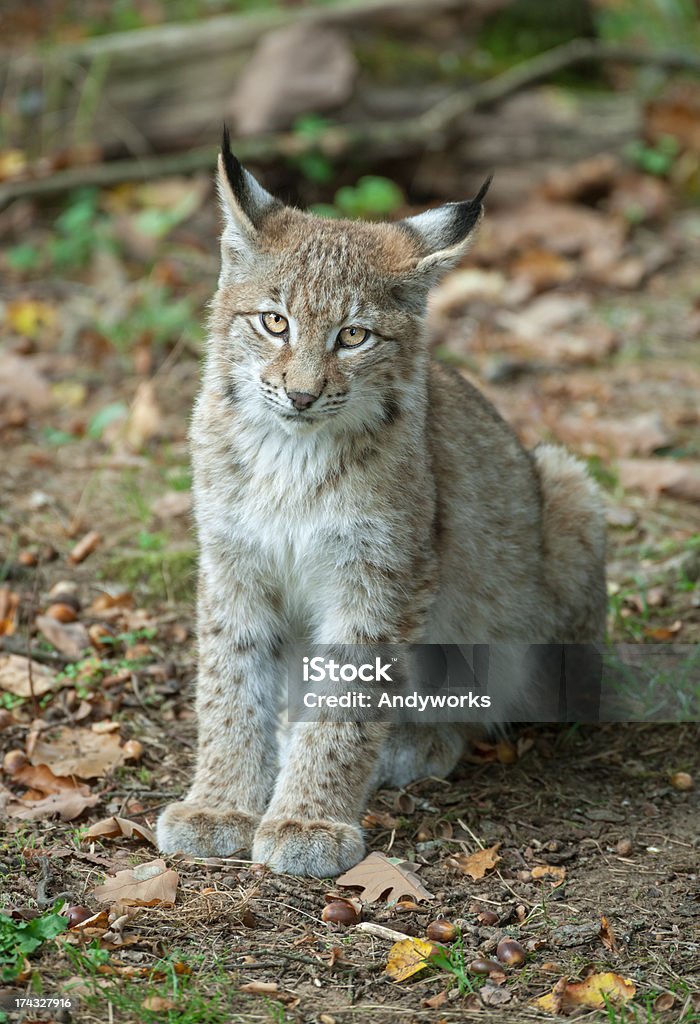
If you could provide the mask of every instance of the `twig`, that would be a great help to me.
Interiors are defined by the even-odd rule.
[[[586,63],[616,63],[634,66],[655,66],[670,71],[690,71],[700,74],[700,54],[669,49],[651,50],[585,39],[575,39],[515,66],[489,80],[475,84],[442,100],[418,116],[395,121],[333,125],[312,140],[289,132],[244,137],[236,141],[236,154],[243,162],[266,163],[319,151],[332,160],[366,148],[375,148],[384,155],[399,155],[416,150],[439,147],[450,130],[464,116],[499,102],[564,70]],[[108,187],[124,182],[141,181],[213,168],[217,151],[211,146],[185,152],[70,168],[47,177],[13,182],[0,187],[0,208],[15,199],[53,195],[84,186]]]
[[[4,636],[0,638],[0,650],[4,650],[12,654],[17,654],[25,656],[34,661],[58,667],[63,667],[71,663],[75,659],[70,659],[56,652],[50,652],[35,647],[31,647],[20,638]]]
[[[361,922],[355,926],[355,931],[361,931],[392,942],[402,941],[409,937],[405,934],[372,922]]]

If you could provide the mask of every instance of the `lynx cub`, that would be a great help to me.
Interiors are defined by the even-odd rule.
[[[210,346],[191,430],[196,516],[200,543],[198,720],[199,749],[194,781],[186,798],[165,808],[157,824],[160,848],[205,856],[244,850],[276,871],[327,877],[348,868],[364,855],[359,821],[371,785],[382,781],[400,786],[426,774],[448,774],[462,753],[465,727],[401,727],[375,723],[296,723],[283,758],[279,757],[276,737],[287,641],[303,638],[325,644],[596,641],[604,625],[604,519],[600,495],[582,466],[563,451],[546,445],[529,454],[486,399],[452,370],[430,361],[423,318],[429,288],[461,260],[481,214],[485,186],[472,201],[452,203],[393,224],[326,220],[284,205],[265,191],[231,154],[226,132],[217,175],[225,222],[221,243],[222,268],[212,308]]]

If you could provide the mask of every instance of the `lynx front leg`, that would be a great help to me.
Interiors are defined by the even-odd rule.
[[[255,835],[253,857],[280,872],[321,877],[337,874],[355,864],[363,856],[364,844],[359,821],[389,728],[387,724],[374,721],[343,721],[343,713],[328,712],[315,722],[298,723],[293,730],[286,761],[278,777],[271,803]],[[360,566],[348,566],[334,578],[334,592],[316,639],[319,643],[352,646],[352,657],[343,659],[343,646],[338,647],[340,660],[374,661],[378,645],[412,639],[422,617],[421,593],[408,593],[404,581],[393,580],[378,567],[365,562]],[[348,684],[340,684],[340,691],[348,690]]]
[[[158,844],[163,852],[181,851],[199,856],[220,856],[250,849],[253,835],[268,802],[277,769],[276,734],[280,672],[276,652],[279,645],[280,626],[273,597],[252,560],[239,551],[222,559],[221,549],[203,552],[198,610],[199,642],[199,669],[197,689],[198,751],[194,781],[185,800],[168,806],[157,821]]]

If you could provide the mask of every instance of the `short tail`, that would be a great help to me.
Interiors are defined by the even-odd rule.
[[[602,640],[605,633],[607,598],[605,578],[606,524],[604,501],[599,488],[583,464],[563,449],[553,445],[543,444],[536,448],[533,454],[541,482],[543,514],[543,535],[547,580],[561,613],[560,623],[556,640],[562,642],[590,642]]]

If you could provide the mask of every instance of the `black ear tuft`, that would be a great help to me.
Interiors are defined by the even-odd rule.
[[[489,189],[493,179],[493,174],[490,174],[484,181],[472,202],[476,204],[482,202],[486,195]]]
[[[235,196],[240,200],[246,196],[247,192],[247,185],[243,167],[240,162],[231,151],[230,146],[230,137],[227,125],[224,122],[222,133],[221,151],[226,177],[231,188]]]
[[[453,228],[453,242],[455,243],[464,238],[472,231],[477,224],[483,212],[483,200],[487,193],[494,175],[490,175],[481,186],[476,196],[472,199],[461,203],[455,204],[456,212]]]

